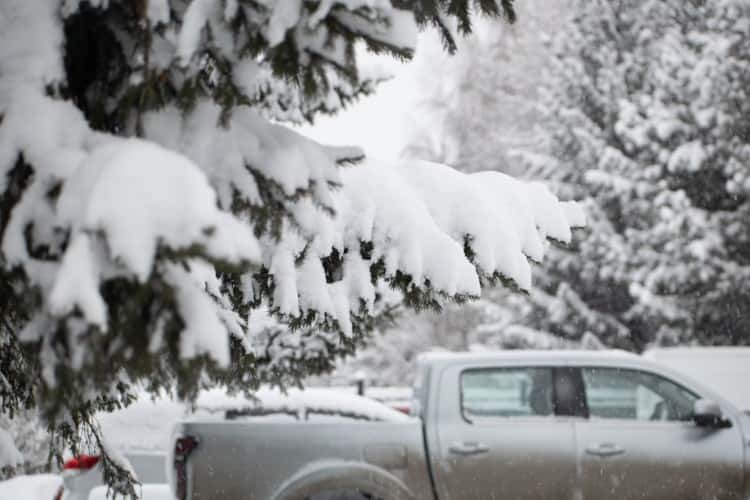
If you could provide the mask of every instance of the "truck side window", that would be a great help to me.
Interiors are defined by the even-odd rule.
[[[582,371],[590,414],[592,418],[663,421],[681,421],[690,420],[693,410],[693,405],[698,396],[679,385],[658,375],[638,370],[614,368],[583,368]]]
[[[461,398],[462,412],[467,418],[482,417],[548,416],[553,414],[553,380],[551,368],[528,367],[510,367],[506,368],[477,369],[464,371],[461,376]]]

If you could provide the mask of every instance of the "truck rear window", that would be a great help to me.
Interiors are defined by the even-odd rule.
[[[553,383],[552,369],[544,367],[508,367],[504,368],[476,369],[464,371],[461,376],[461,399],[462,411],[466,417],[498,417],[543,416],[553,415],[554,410],[552,381]]]

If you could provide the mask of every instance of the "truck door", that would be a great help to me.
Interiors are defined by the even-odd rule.
[[[680,385],[657,374],[635,369],[600,367],[582,367],[590,418],[575,423],[581,469],[581,484],[584,500],[613,499],[666,500],[703,499],[722,500],[743,498],[743,444],[738,425],[725,429],[699,427],[692,422],[693,404],[698,396]]]
[[[519,366],[463,369],[459,367],[448,368],[443,374],[438,407],[440,412],[433,420],[437,437],[437,450],[430,450],[436,487],[440,499],[462,500],[515,499],[574,499],[577,486],[573,416],[557,415],[555,395],[560,386],[556,381],[558,370],[550,366]]]

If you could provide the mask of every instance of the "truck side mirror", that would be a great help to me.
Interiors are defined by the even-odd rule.
[[[731,427],[731,422],[724,417],[720,405],[714,401],[706,399],[700,399],[694,402],[693,420],[698,427],[719,428]]]

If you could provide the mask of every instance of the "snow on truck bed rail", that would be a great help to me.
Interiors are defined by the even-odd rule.
[[[240,396],[230,396],[221,390],[210,390],[199,395],[195,410],[191,411],[186,404],[166,398],[160,398],[153,401],[146,395],[125,409],[110,413],[101,413],[97,417],[110,446],[128,453],[164,453],[169,447],[169,441],[173,424],[182,421],[212,421],[223,420],[228,411],[235,416],[260,421],[314,422],[324,420],[403,422],[411,418],[376,401],[330,388],[292,389],[285,394],[276,389],[261,389],[256,394],[256,400]]]
[[[242,397],[230,396],[219,390],[208,391],[199,396],[197,402],[198,410],[194,419],[201,419],[204,414],[225,414],[233,418],[269,414],[283,414],[295,416],[299,420],[308,420],[310,415],[331,415],[356,420],[381,421],[408,421],[409,417],[378,402],[368,398],[350,394],[334,389],[315,388],[302,390],[292,389],[285,394],[275,390],[268,389],[256,392],[257,401]]]

